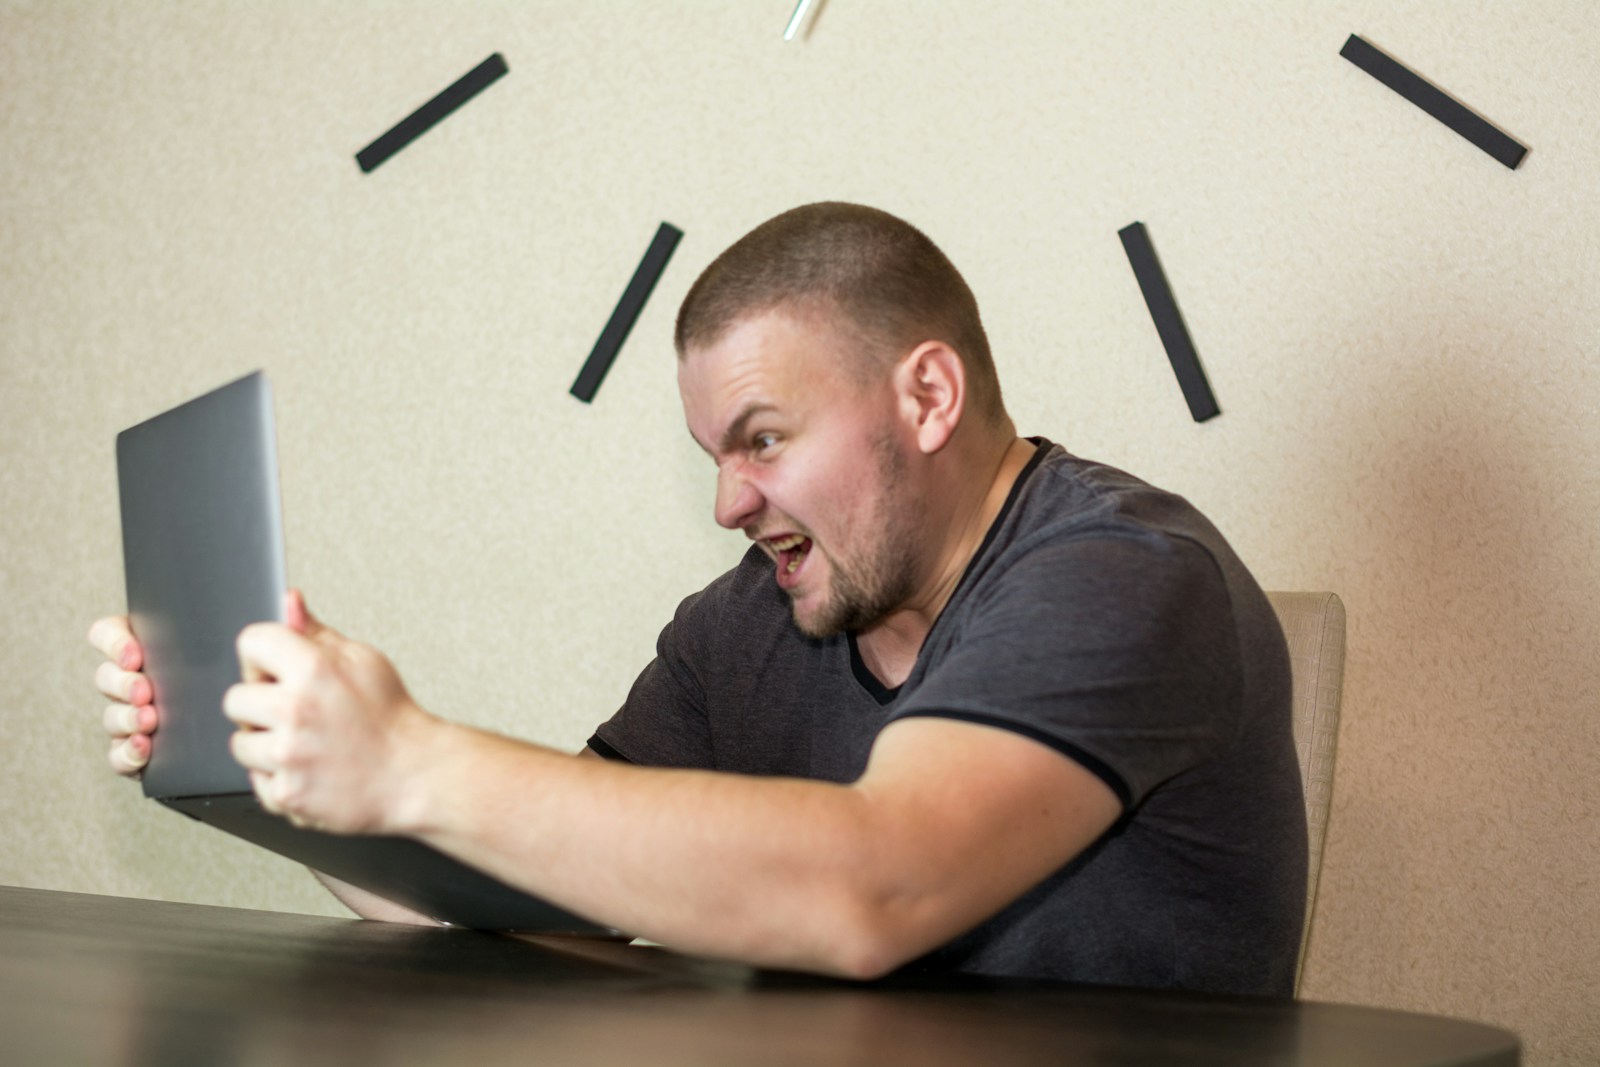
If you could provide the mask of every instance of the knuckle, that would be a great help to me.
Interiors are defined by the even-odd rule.
[[[107,616],[95,620],[88,629],[87,636],[89,643],[99,650],[109,655],[113,652],[115,646],[124,627],[120,618],[115,616]]]
[[[316,705],[314,700],[305,692],[294,692],[283,706],[280,722],[286,733],[307,728],[315,719]]]
[[[311,762],[313,755],[313,749],[302,731],[290,729],[273,730],[270,754],[275,766],[281,768],[303,768]]]
[[[316,686],[325,686],[333,682],[337,678],[338,673],[332,659],[325,653],[319,652],[312,661],[307,676],[308,682]]]
[[[129,728],[127,711],[131,710],[128,705],[118,704],[110,704],[105,708],[102,720],[105,731],[116,739],[134,732]]]
[[[94,678],[95,685],[101,692],[112,696],[116,695],[116,675],[121,672],[110,662],[103,662],[96,667]]]
[[[272,776],[272,789],[278,809],[286,813],[299,814],[304,802],[305,791],[303,781],[299,776],[279,773]]]
[[[260,772],[261,754],[255,731],[237,730],[229,737],[229,750],[236,762],[251,770],[252,774]]]
[[[250,720],[250,709],[249,690],[241,683],[236,683],[225,691],[222,703],[223,714],[229,719],[239,725],[243,725]]]
[[[105,695],[124,703],[133,703],[138,690],[145,677],[142,673],[125,671],[108,661],[103,663],[96,668],[95,683],[98,690]]]
[[[249,773],[252,789],[264,808],[269,811],[274,811],[270,776],[258,770],[252,769]]]
[[[138,754],[127,739],[120,739],[113,742],[108,753],[108,758],[113,770],[119,775],[135,777],[139,777],[146,760]]]

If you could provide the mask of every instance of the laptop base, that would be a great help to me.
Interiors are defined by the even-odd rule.
[[[252,792],[178,798],[158,798],[162,804],[218,829],[430,917],[454,925],[486,930],[618,936],[618,932],[580,917],[512,887],[412,838],[340,835],[296,827],[283,818],[265,811]]]

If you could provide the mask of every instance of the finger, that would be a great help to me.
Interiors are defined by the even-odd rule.
[[[106,707],[103,717],[103,725],[107,733],[118,740],[135,735],[148,735],[154,731],[158,721],[158,717],[155,708],[148,704],[136,706],[124,703],[113,703]]]
[[[132,777],[137,777],[148,762],[152,743],[147,735],[135,735],[113,743],[109,752],[109,761],[114,771],[120,775]]]
[[[137,671],[143,664],[142,648],[133,635],[126,616],[111,616],[95,620],[88,633],[88,641],[111,661],[126,670]]]
[[[279,769],[280,762],[277,758],[278,739],[271,731],[243,729],[235,732],[230,738],[230,751],[237,762],[252,772],[252,780],[256,773],[271,772]]]
[[[253,789],[264,810],[274,814],[281,814],[281,808],[277,806],[273,788],[271,775],[257,770],[251,770],[249,775]]]
[[[257,682],[271,679],[295,680],[307,677],[315,668],[318,656],[317,648],[307,637],[295,632],[286,625],[275,623],[258,623],[245,627],[239,634],[236,644],[243,679],[247,682]]]
[[[296,812],[290,809],[290,795],[292,784],[288,777],[281,774],[250,771],[252,787],[265,811],[283,817],[297,827],[309,826],[309,822]]]
[[[130,705],[145,705],[153,702],[153,689],[148,678],[140,673],[122,670],[112,663],[103,661],[96,669],[95,678],[96,687],[103,695]]]
[[[298,633],[305,634],[310,620],[310,615],[305,603],[304,597],[301,591],[297,589],[290,589],[284,593],[284,618],[285,624]]]
[[[268,729],[278,724],[277,710],[283,698],[281,686],[269,683],[240,683],[230,687],[224,694],[222,709],[226,717],[242,727],[258,729]]]
[[[325,643],[329,639],[343,640],[342,635],[313,616],[306,605],[303,593],[297,589],[291,589],[285,595],[285,615],[286,625],[314,641]]]

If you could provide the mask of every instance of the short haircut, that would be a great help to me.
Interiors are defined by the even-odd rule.
[[[841,323],[861,341],[853,370],[863,379],[876,376],[920,343],[933,339],[949,345],[963,359],[970,408],[993,425],[1005,417],[998,379],[975,298],[956,268],[931,240],[913,226],[881,210],[849,203],[825,202],[794,208],[761,224],[718,256],[691,286],[676,318],[675,345],[681,360],[689,351],[714,345],[732,326],[754,315],[779,310]]]

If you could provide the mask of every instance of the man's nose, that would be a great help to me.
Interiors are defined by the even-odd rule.
[[[715,515],[718,524],[730,530],[744,528],[757,516],[764,502],[760,492],[730,464],[719,469],[718,476]]]

